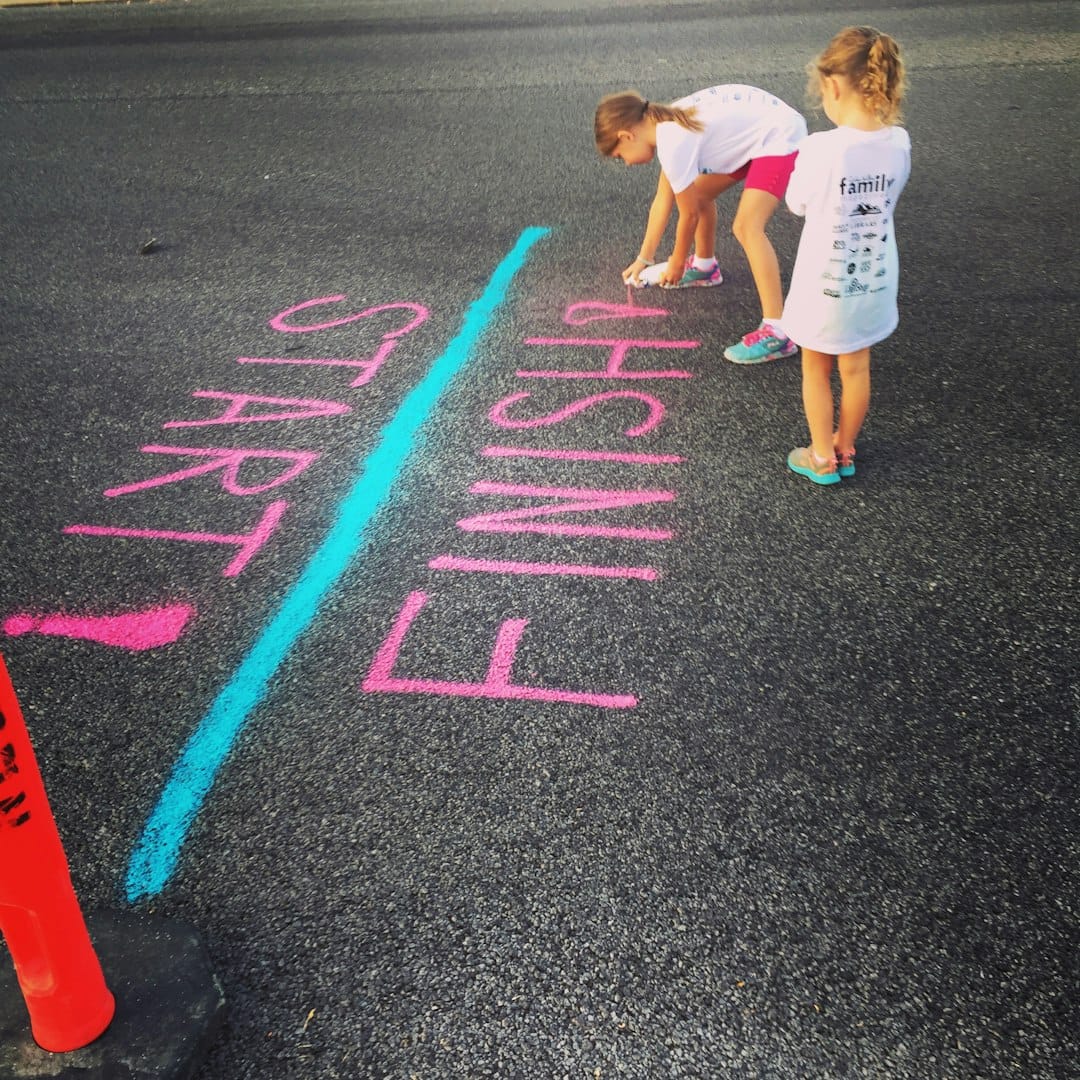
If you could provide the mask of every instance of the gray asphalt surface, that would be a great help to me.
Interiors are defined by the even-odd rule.
[[[128,863],[181,749],[311,559],[382,428],[446,349],[522,230],[548,228],[427,424],[363,548],[278,669],[207,796],[167,885],[133,907],[198,925],[229,998],[229,1024],[198,1080],[313,1078],[1039,1078],[1077,1078],[1077,692],[1078,408],[1075,216],[1078,20],[1074,3],[887,4],[861,11],[814,2],[193,2],[0,10],[0,250],[4,251],[0,479],[3,619],[18,613],[104,616],[183,602],[196,612],[177,642],[142,651],[38,632],[0,637],[35,743],[84,908],[128,908]],[[663,100],[715,82],[751,81],[802,107],[806,63],[838,27],[868,20],[899,37],[909,57],[913,174],[897,218],[903,271],[900,330],[874,352],[874,399],[854,480],[821,491],[785,470],[786,451],[805,441],[796,362],[739,370],[720,354],[757,320],[751,280],[721,207],[723,288],[638,297],[667,315],[567,325],[570,304],[627,301],[617,275],[635,252],[656,173],[599,161],[591,144],[591,115],[600,94],[630,85]],[[401,678],[480,682],[502,622],[527,618],[512,672],[517,683],[634,696],[634,708],[361,690],[361,685],[409,594],[430,597],[396,659]],[[462,531],[458,520],[523,503],[470,490],[480,481],[541,487],[663,490],[673,501],[564,519],[671,530],[672,539]],[[395,325],[390,314],[306,335],[281,335],[267,321],[302,301],[340,295],[330,316],[406,301],[431,311],[366,386],[350,387],[357,368],[236,363],[237,358],[367,358]],[[202,461],[143,450],[160,447],[312,451],[319,461],[271,493],[229,494],[217,473],[120,495],[102,493]],[[599,367],[597,348],[527,344],[533,337],[694,340],[694,349],[637,351],[627,367],[683,367],[693,378],[626,383],[519,378],[519,370]],[[289,502],[279,528],[239,574],[227,578],[228,545],[74,534],[71,525],[243,534],[275,498]],[[339,402],[349,411],[319,419],[165,429],[221,412],[205,391]],[[618,399],[549,426],[500,430],[488,418],[495,403],[527,390],[511,415],[545,416],[591,393],[631,389],[656,396],[664,421],[636,441],[622,433],[644,418],[640,399]],[[655,580],[433,570],[436,556],[652,568]],[[647,464],[481,456],[488,445],[665,453],[682,461]],[[771,234],[790,268],[799,224],[781,212]]]

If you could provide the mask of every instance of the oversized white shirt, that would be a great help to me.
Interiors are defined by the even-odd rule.
[[[757,157],[786,155],[794,151],[807,132],[806,123],[801,115],[773,94],[750,85],[728,84],[705,89],[674,102],[675,107],[697,110],[696,117],[705,126],[702,132],[691,131],[674,121],[660,121],[656,127],[656,147],[659,164],[676,194],[686,189],[703,173],[733,173]]]
[[[782,319],[785,334],[801,346],[830,355],[853,352],[872,346],[890,335],[898,324],[897,302],[899,266],[894,217],[897,202],[910,174],[910,139],[904,128],[892,127],[866,132],[847,126],[811,135],[802,142],[786,194],[788,208],[805,219]]]

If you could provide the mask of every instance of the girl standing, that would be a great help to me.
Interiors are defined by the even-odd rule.
[[[896,40],[870,27],[848,27],[838,33],[810,68],[811,92],[820,96],[825,113],[837,128],[809,136],[800,146],[798,160],[786,192],[788,207],[805,220],[782,321],[785,331],[802,349],[802,392],[811,443],[788,454],[788,467],[818,484],[832,484],[855,473],[855,443],[868,409],[870,393],[870,348],[891,334],[898,324],[897,298],[899,265],[895,233],[895,208],[910,173],[910,141],[906,131],[897,125],[905,84],[903,63]],[[836,431],[831,379],[834,359],[839,370],[842,391]]]
[[[758,363],[792,355],[797,351],[782,327],[783,294],[778,259],[764,229],[782,200],[796,158],[796,147],[808,131],[802,116],[775,96],[754,86],[732,84],[710,87],[668,105],[651,103],[632,90],[603,97],[595,114],[595,140],[600,153],[632,165],[645,164],[658,157],[661,171],[638,256],[623,272],[624,280],[637,283],[642,270],[652,265],[674,206],[679,210],[674,245],[658,284],[672,287],[719,285],[722,279],[715,255],[716,197],[742,180],[745,184],[731,228],[747,257],[762,307],[762,324],[724,352],[735,363]]]

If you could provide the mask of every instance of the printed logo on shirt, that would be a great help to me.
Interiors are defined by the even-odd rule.
[[[842,177],[839,183],[840,192],[842,196],[847,197],[869,194],[884,193],[896,182],[895,178],[891,178],[882,173],[853,179]]]

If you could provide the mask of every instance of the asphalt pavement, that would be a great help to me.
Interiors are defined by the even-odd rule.
[[[1080,21],[1071,2],[891,3],[861,12],[812,0],[649,3],[170,0],[0,9],[0,363],[1,650],[18,690],[84,909],[152,914],[198,927],[227,998],[227,1022],[197,1080],[824,1078],[1079,1078],[1077,791],[1078,316],[1074,202]],[[590,131],[598,97],[629,85],[660,101],[718,82],[752,82],[807,111],[804,67],[837,28],[868,20],[898,37],[909,61],[913,170],[897,220],[902,270],[900,329],[874,351],[872,404],[854,478],[821,490],[785,469],[787,450],[805,442],[797,361],[740,369],[722,351],[757,321],[752,282],[720,199],[721,288],[627,294],[618,275],[636,251],[656,173],[598,159]],[[782,210],[770,232],[789,271],[800,223]]]

